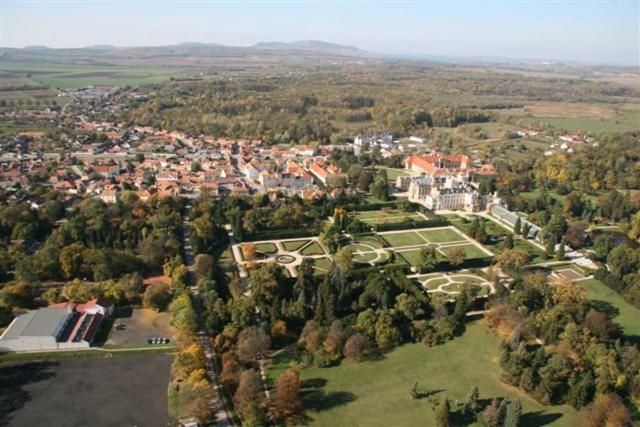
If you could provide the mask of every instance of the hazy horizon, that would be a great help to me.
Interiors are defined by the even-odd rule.
[[[640,5],[637,1],[596,2],[462,1],[449,2],[377,1],[335,1],[329,2],[259,1],[231,3],[194,0],[183,2],[156,0],[87,1],[3,0],[0,46],[4,48],[42,45],[53,48],[76,48],[99,45],[110,45],[121,47],[157,46],[187,43],[213,43],[227,46],[246,47],[260,42],[314,40],[353,46],[376,54],[417,57],[424,56],[469,58],[488,57],[539,60],[556,60],[597,64],[640,65]]]

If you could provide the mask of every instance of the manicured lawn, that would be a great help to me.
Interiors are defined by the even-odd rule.
[[[429,290],[434,290],[436,289],[441,285],[448,283],[448,280],[444,278],[437,278],[429,280],[426,284],[425,282],[424,286]]]
[[[378,254],[377,253],[369,252],[370,253],[366,253],[358,254],[354,255],[353,258],[354,261],[363,263],[372,261],[378,258]]]
[[[268,243],[261,243],[256,245],[256,248],[258,252],[260,252],[270,254],[277,252],[277,248],[275,244],[270,242],[266,242]]]
[[[438,229],[426,230],[418,231],[418,233],[429,241],[433,243],[442,243],[465,240],[465,238],[460,235],[453,230],[449,228],[445,228],[443,229]]]
[[[327,272],[330,268],[332,264],[331,260],[328,258],[318,258],[320,259],[315,259],[312,261],[313,265],[316,269],[323,270],[322,273]]]
[[[382,169],[386,170],[388,179],[391,181],[395,181],[398,176],[406,176],[410,174],[406,171],[402,169],[393,168],[377,166],[376,169]]]
[[[481,399],[506,396],[513,399],[520,396],[525,414],[522,425],[547,425],[568,426],[577,424],[577,412],[567,406],[543,407],[534,402],[530,397],[502,384],[499,379],[501,369],[493,362],[498,353],[498,339],[486,326],[482,320],[468,324],[465,334],[443,345],[429,348],[421,344],[406,344],[376,359],[359,363],[347,361],[338,366],[327,368],[308,367],[301,370],[303,382],[303,400],[312,424],[322,426],[436,426],[434,407],[445,396],[451,400],[464,401],[473,385],[479,388]],[[267,373],[272,384],[279,373],[286,370],[291,359],[282,353]],[[430,397],[411,399],[411,389],[417,380],[420,393],[429,393]]]
[[[469,245],[462,245],[446,247],[440,247],[439,249],[443,251],[447,256],[453,248],[457,248],[462,247],[465,251],[467,259],[472,259],[485,258],[490,257],[474,245],[467,244]]]
[[[410,266],[417,267],[419,258],[419,250],[410,250],[412,251],[407,251],[397,252],[396,255],[400,258],[407,262]]]
[[[482,278],[472,275],[461,274],[459,275],[451,275],[450,278],[455,281],[459,282],[463,282],[480,283],[484,281]]]
[[[604,311],[608,311],[614,314],[613,320],[621,326],[626,335],[635,337],[636,341],[640,341],[640,310],[627,302],[617,293],[609,288],[599,281],[594,279],[588,279],[575,282],[584,288],[587,293],[589,299],[594,302],[594,305]]]
[[[417,245],[423,244],[427,246],[427,242],[416,233],[417,232],[409,231],[408,232],[396,233],[382,234],[382,236],[387,243],[392,247],[399,247]]]
[[[299,252],[303,255],[309,256],[310,255],[320,255],[325,254],[324,250],[322,248],[318,243],[314,241]]]
[[[296,251],[299,249],[305,244],[309,242],[309,240],[295,240],[293,241],[286,241],[282,242],[282,244],[287,251],[291,252]]]

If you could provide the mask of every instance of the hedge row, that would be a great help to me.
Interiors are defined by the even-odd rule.
[[[406,222],[398,223],[389,223],[375,224],[371,227],[377,232],[392,231],[408,229],[409,228],[428,228],[449,226],[450,224],[445,220],[425,220],[415,221],[411,220]]]
[[[318,235],[319,231],[312,228],[303,228],[301,229],[268,230],[261,231],[251,234],[247,234],[243,236],[242,242],[246,242],[266,240],[281,239],[304,237],[312,237]]]

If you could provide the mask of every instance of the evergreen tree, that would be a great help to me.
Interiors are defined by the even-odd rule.
[[[520,217],[518,217],[514,225],[513,231],[516,235],[520,235],[521,233],[521,226],[522,226]]]
[[[557,252],[556,250],[555,259],[558,261],[564,261],[565,259],[565,245],[566,243],[564,239],[562,239],[560,243]]]
[[[514,249],[515,246],[513,236],[512,234],[509,234],[505,237],[504,244],[505,249]]]
[[[554,256],[555,252],[555,246],[556,242],[554,237],[553,235],[549,235],[546,240],[545,247],[545,254],[548,258],[552,258]]]
[[[317,301],[315,315],[315,320],[319,323],[325,325],[330,323],[335,318],[335,300],[327,274],[322,284],[318,287],[316,299]]]

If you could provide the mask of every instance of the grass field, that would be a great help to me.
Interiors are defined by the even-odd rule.
[[[424,217],[417,213],[400,211],[395,209],[389,210],[365,211],[356,213],[355,218],[368,224],[376,224],[401,223],[409,219],[416,221],[424,220]]]
[[[388,179],[391,181],[395,181],[397,177],[402,176],[406,176],[410,175],[408,172],[402,169],[393,168],[378,166],[377,165],[376,169],[382,169],[386,170]]]
[[[542,407],[525,394],[501,383],[499,379],[500,371],[494,360],[498,353],[498,339],[481,320],[468,324],[466,332],[461,336],[443,345],[430,348],[420,344],[406,344],[374,360],[359,363],[347,361],[336,367],[322,368],[309,367],[301,370],[303,382],[303,400],[312,424],[320,426],[429,426],[436,425],[433,409],[444,395],[451,400],[463,401],[473,386],[478,386],[483,404],[493,397],[504,396],[512,398],[520,397],[523,405],[523,425],[528,426],[550,425],[561,426],[577,425],[577,412],[567,406]],[[291,355],[283,353],[274,360],[274,365],[267,371],[270,383],[289,365]],[[411,389],[417,380],[420,392],[431,396],[415,400],[411,398]]]
[[[633,337],[635,342],[640,342],[640,310],[628,303],[617,293],[609,288],[599,281],[594,279],[588,279],[576,282],[585,289],[590,300],[603,311],[613,314],[613,320],[621,326],[625,335]]]
[[[427,245],[427,242],[422,238],[415,232],[411,231],[396,233],[383,234],[382,236],[385,241],[392,247],[399,247],[417,245]]]
[[[426,238],[429,242],[436,243],[445,243],[447,242],[462,241],[466,239],[451,229],[433,229],[431,230],[423,230],[418,232],[422,237]]]
[[[300,252],[301,255],[307,255],[305,256],[316,255],[321,255],[325,254],[325,253],[321,246],[316,242],[312,242],[311,244],[305,247]]]
[[[73,89],[91,85],[112,86],[137,85],[148,83],[159,83],[167,80],[171,77],[183,76],[189,69],[184,67],[141,67],[74,65],[40,64],[30,63],[18,63],[8,62],[3,64],[3,71],[28,75],[31,80],[48,86],[52,88]]]
[[[444,247],[440,247],[439,249],[448,255],[454,248],[463,248],[465,251],[467,259],[478,259],[490,257],[487,254],[474,245],[468,244],[467,245],[463,245]]]
[[[286,241],[282,242],[282,244],[287,251],[291,252],[296,251],[302,247],[304,245],[310,241],[308,240],[295,240],[293,241]]]
[[[257,251],[268,254],[272,254],[276,252],[277,252],[277,248],[275,244],[267,242],[268,243],[261,243],[256,245],[256,247]]]
[[[592,133],[613,132],[623,132],[636,130],[640,130],[640,110],[638,111],[629,111],[611,120],[605,120],[585,118],[570,118],[558,117],[536,118],[531,120],[537,122],[545,122],[556,128],[565,130],[569,132],[588,132]]]

